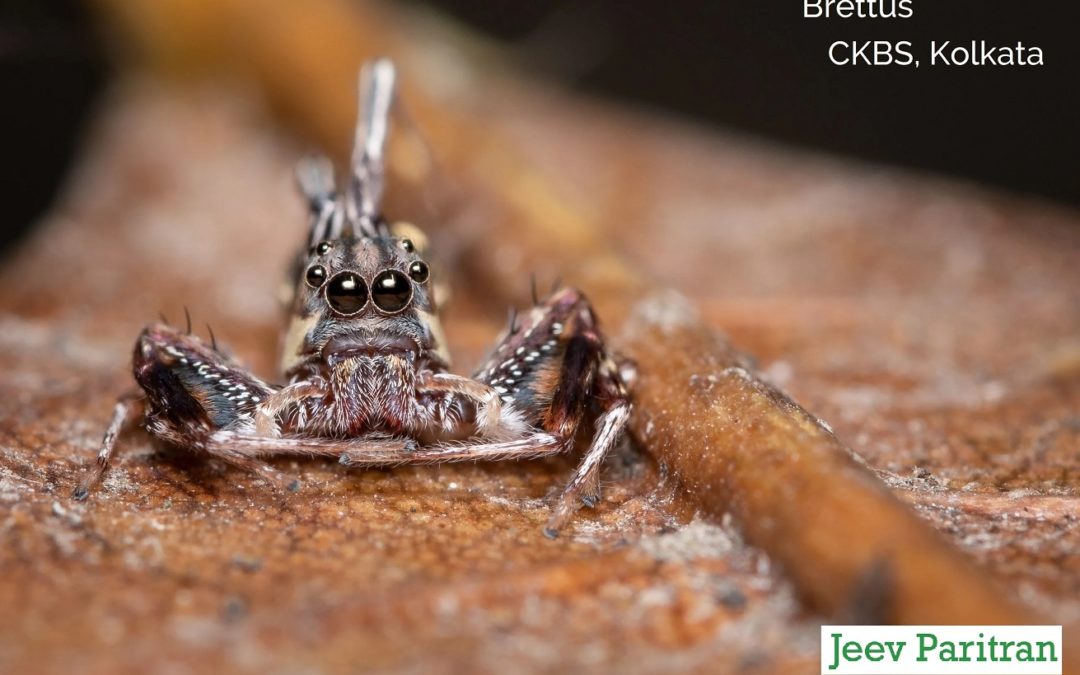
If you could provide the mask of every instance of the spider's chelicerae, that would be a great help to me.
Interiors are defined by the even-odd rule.
[[[106,469],[125,421],[141,414],[148,432],[178,447],[210,455],[261,474],[279,486],[289,482],[263,458],[275,455],[333,456],[349,467],[537,457],[571,450],[581,421],[594,409],[598,414],[591,444],[555,506],[544,532],[553,537],[582,503],[592,506],[599,498],[599,472],[603,459],[622,434],[632,408],[622,376],[606,349],[589,302],[575,289],[558,290],[511,322],[486,363],[470,378],[449,373],[431,275],[417,236],[404,236],[412,227],[388,222],[380,211],[385,143],[395,75],[391,62],[381,60],[366,66],[361,78],[361,109],[350,181],[339,197],[327,161],[303,164],[299,181],[311,208],[311,233],[298,267],[292,316],[284,343],[282,371],[288,383],[280,387],[262,381],[195,336],[160,323],[145,328],[134,347],[133,372],[141,391],[119,401],[95,465],[74,493],[81,500]]]

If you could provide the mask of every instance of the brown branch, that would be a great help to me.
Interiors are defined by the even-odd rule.
[[[731,512],[749,539],[781,562],[810,602],[833,616],[851,616],[862,605],[861,593],[882,592],[888,597],[873,622],[921,624],[1026,623],[1035,619],[1006,601],[981,572],[913,514],[838,441],[827,426],[746,368],[744,358],[702,324],[680,296],[669,294],[650,297],[639,303],[623,335],[622,347],[639,361],[642,373],[635,392],[639,412],[632,425],[643,443],[672,467],[701,508],[716,516]],[[867,583],[876,577],[887,589],[867,589]]]

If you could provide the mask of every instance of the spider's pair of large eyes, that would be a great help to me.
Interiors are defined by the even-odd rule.
[[[398,313],[408,307],[413,295],[413,287],[408,278],[402,273],[396,270],[384,270],[374,278],[370,292],[364,280],[358,274],[347,271],[340,272],[326,282],[326,270],[320,265],[314,265],[306,271],[305,280],[314,288],[319,288],[325,283],[325,295],[328,305],[338,314],[348,316],[359,312],[366,306],[369,297],[379,311],[390,314]],[[429,274],[427,265],[421,261],[415,261],[409,268],[410,277],[418,283],[422,283],[427,280]]]
[[[357,314],[366,306],[369,298],[379,311],[390,314],[398,313],[407,307],[412,298],[412,286],[407,278],[402,273],[395,270],[386,270],[375,276],[370,291],[362,277],[352,272],[344,271],[335,275],[326,283],[325,290],[326,302],[335,313],[345,316]]]

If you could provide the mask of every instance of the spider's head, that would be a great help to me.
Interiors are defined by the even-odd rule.
[[[286,336],[282,361],[283,372],[288,372],[300,362],[313,359],[330,361],[351,356],[404,352],[414,357],[424,357],[444,363],[448,361],[436,312],[436,301],[430,266],[424,258],[422,233],[406,223],[386,228],[387,235],[372,237],[346,237],[321,241],[310,248],[298,274],[289,331]],[[411,236],[396,236],[390,231],[408,231]]]
[[[417,228],[405,223],[390,224],[381,216],[380,207],[384,173],[383,150],[388,130],[395,72],[390,61],[380,60],[367,64],[361,74],[360,115],[349,179],[342,193],[337,192],[331,164],[326,160],[305,161],[297,170],[300,187],[307,200],[310,214],[309,248],[306,256],[300,256],[294,277],[291,324],[285,339],[282,367],[286,374],[303,362],[336,360],[355,356],[397,353],[413,358],[423,357],[445,363],[447,359],[437,318],[430,269],[423,256],[427,240]]]

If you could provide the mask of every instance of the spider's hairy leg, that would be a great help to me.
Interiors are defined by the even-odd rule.
[[[214,433],[207,445],[216,454],[226,454],[238,459],[249,459],[272,455],[286,455],[320,457],[338,457],[341,464],[351,467],[380,467],[410,464],[426,464],[447,462],[535,458],[560,452],[561,445],[558,439],[544,432],[533,432],[516,439],[505,441],[486,441],[419,445],[414,439],[394,437],[379,437],[348,439],[286,437],[270,438],[227,431]]]
[[[287,483],[282,473],[262,462],[225,452],[209,442],[213,433],[222,430],[253,432],[255,425],[255,414],[259,405],[274,393],[275,389],[248,372],[229,358],[197,337],[163,324],[156,324],[146,328],[137,340],[133,357],[133,374],[142,391],[145,428],[154,436],[174,446],[196,453],[206,453],[263,476],[280,487]],[[119,404],[99,456],[98,467],[76,491],[75,498],[82,498],[106,466],[115,446],[115,434],[133,410],[130,402],[123,411]]]
[[[554,538],[577,510],[579,501],[592,508],[600,501],[600,469],[607,454],[621,438],[628,422],[632,408],[627,389],[619,376],[618,368],[613,361],[601,352],[601,360],[594,366],[597,370],[592,393],[598,401],[602,411],[596,420],[595,429],[589,448],[584,457],[565,487],[545,529],[545,534]],[[567,380],[564,386],[573,387],[573,381]]]
[[[407,438],[391,437],[379,437],[348,439],[291,436],[269,437],[247,433],[224,430],[213,433],[204,444],[205,450],[214,456],[236,463],[255,462],[260,458],[272,456],[334,457],[344,466],[391,466],[410,462],[418,447],[415,440]]]
[[[118,436],[127,423],[143,414],[144,404],[143,396],[136,392],[129,392],[120,397],[115,406],[112,419],[106,431],[99,451],[94,464],[86,469],[83,477],[79,484],[72,492],[72,498],[78,501],[84,501],[89,495],[90,491],[102,477],[116,449]]]
[[[631,409],[627,390],[613,360],[608,354],[593,311],[586,298],[578,290],[566,288],[554,292],[511,324],[506,333],[476,377],[499,393],[506,408],[520,415],[534,427],[557,438],[562,450],[571,450],[581,421],[594,406],[601,411],[589,450],[565,488],[545,531],[553,537],[576,511],[581,502],[593,507],[599,500],[599,472],[606,454],[621,437]]]

